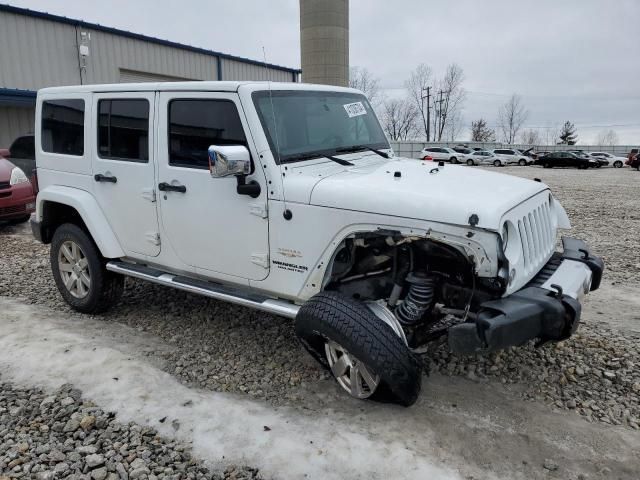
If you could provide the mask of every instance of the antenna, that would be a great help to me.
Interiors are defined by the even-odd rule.
[[[285,175],[282,168],[279,143],[278,127],[273,100],[273,96],[271,86],[271,82],[269,79],[269,73],[267,65],[265,48],[263,44],[262,48],[263,52],[264,67],[269,89],[269,95],[272,113],[275,137],[277,161],[280,173],[280,180],[282,187],[282,193],[284,209],[283,215],[288,221],[291,217],[291,213],[287,207],[284,181]]]

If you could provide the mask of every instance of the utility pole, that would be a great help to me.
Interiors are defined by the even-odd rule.
[[[431,93],[430,95],[431,86],[427,86],[426,88],[421,88],[421,102],[422,107],[423,123],[424,121],[424,99],[427,98],[427,115],[425,128],[426,132],[427,142],[430,142],[430,111],[431,107],[430,102]],[[422,96],[422,93],[426,90],[427,94]]]
[[[437,140],[440,141],[442,132],[441,133],[442,127],[442,103],[444,102],[443,95],[444,91],[440,90],[438,93],[439,99],[435,102],[438,103],[438,107],[436,115],[436,135],[438,136]],[[434,134],[434,140],[436,139]]]

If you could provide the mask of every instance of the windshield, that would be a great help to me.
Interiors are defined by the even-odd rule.
[[[263,127],[267,135],[271,150],[277,162],[285,163],[317,156],[341,154],[347,151],[365,150],[369,148],[378,149],[391,148],[365,95],[355,93],[314,91],[261,91],[253,93],[252,97]]]

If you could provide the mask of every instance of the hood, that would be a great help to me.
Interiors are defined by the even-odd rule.
[[[351,210],[467,226],[472,213],[479,217],[478,227],[499,231],[502,216],[517,205],[548,188],[542,183],[512,176],[460,165],[447,165],[439,168],[435,162],[401,158],[388,159],[367,157],[354,161],[355,165],[351,167],[344,167],[329,161],[291,168],[291,174],[286,177],[285,190],[289,201],[339,209]]]
[[[7,160],[3,158],[0,158],[0,182],[9,182],[13,168],[16,167],[12,163]]]

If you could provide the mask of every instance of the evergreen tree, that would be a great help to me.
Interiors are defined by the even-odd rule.
[[[560,144],[575,145],[577,141],[577,137],[576,128],[574,124],[569,121],[566,121],[562,128],[561,132],[559,136],[560,140]]]

